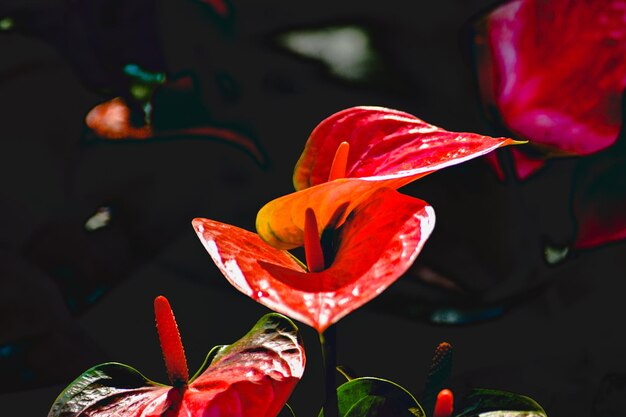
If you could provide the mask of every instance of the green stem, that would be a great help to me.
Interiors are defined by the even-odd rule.
[[[336,330],[334,325],[330,325],[324,332],[319,334],[325,373],[325,392],[324,413],[324,417],[339,417],[336,381],[336,368],[337,364],[336,357]]]

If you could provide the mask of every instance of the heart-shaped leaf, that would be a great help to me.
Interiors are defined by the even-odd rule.
[[[626,10],[620,1],[592,1],[576,3],[574,8],[569,0],[514,0],[505,3],[474,23],[473,46],[477,67],[478,79],[484,104],[493,117],[519,137],[526,139],[551,154],[589,154],[608,147],[616,141],[622,123],[621,110],[621,96],[626,86]]]
[[[469,394],[461,407],[461,411],[454,417],[547,417],[546,413],[540,405],[531,398],[513,393],[503,391],[487,389],[476,389]]]
[[[149,380],[133,368],[119,363],[106,363],[93,367],[81,375],[62,392],[51,407],[48,417],[111,417],[141,416],[196,417],[211,415],[257,417],[274,417],[279,413],[303,373],[305,362],[304,350],[296,326],[286,317],[273,313],[265,316],[242,338],[230,346],[217,347],[212,350],[201,370],[185,386],[175,387],[159,384]]]
[[[387,188],[379,190],[368,200],[354,209],[337,233],[332,263],[320,272],[309,272],[305,266],[287,251],[274,248],[266,243],[256,234],[228,225],[208,219],[194,219],[193,225],[200,239],[218,267],[230,282],[240,291],[272,309],[308,324],[321,332],[347,314],[374,298],[404,273],[413,262],[434,227],[434,211],[425,202]]]
[[[417,401],[407,390],[395,383],[384,379],[369,377],[361,377],[349,381],[339,386],[337,390],[339,417],[426,417],[423,409]],[[323,409],[318,416],[324,417]]]

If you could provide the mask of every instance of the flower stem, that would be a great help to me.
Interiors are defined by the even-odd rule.
[[[157,296],[154,301],[154,308],[158,335],[167,372],[170,383],[175,387],[180,387],[187,384],[189,377],[187,363],[177,324],[168,300],[163,296]]]
[[[325,392],[324,413],[324,417],[338,417],[338,404],[336,384],[336,330],[334,325],[330,325],[324,332],[319,334],[325,373]]]

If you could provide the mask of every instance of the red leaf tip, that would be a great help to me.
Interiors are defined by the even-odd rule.
[[[170,305],[166,297],[159,295],[154,299],[154,308],[157,330],[164,360],[169,380],[173,386],[182,386],[187,384],[189,377],[188,369],[185,354],[177,324]]]

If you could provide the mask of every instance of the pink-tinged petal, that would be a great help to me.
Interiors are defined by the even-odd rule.
[[[593,248],[601,245],[626,239],[626,159],[621,157],[608,156],[582,162],[575,177],[572,207],[577,227],[574,247],[581,249]]]
[[[495,117],[517,136],[548,149],[551,154],[589,154],[608,147],[616,141],[622,123],[621,96],[626,86],[626,3],[622,0],[602,0],[581,2],[570,0],[514,0],[499,7],[476,23],[475,49],[479,82],[483,100],[489,110],[495,109]]]
[[[494,138],[473,133],[450,132],[427,123],[411,114],[389,108],[360,106],[345,109],[332,115],[324,120],[313,130],[295,167],[293,180],[296,191],[327,182],[335,153],[340,143],[346,141],[350,146],[346,170],[346,177],[351,178],[367,177],[373,180],[383,181],[404,179],[405,184],[439,169],[456,164],[487,153],[501,146],[519,143],[507,138]]]
[[[279,315],[269,314],[262,319],[246,336],[234,344],[221,349],[213,359],[209,367],[192,382],[185,393],[184,402],[190,411],[204,410],[204,415],[211,415],[211,409],[219,413],[214,415],[259,416],[276,416],[283,407],[297,383],[303,375],[306,361],[301,339],[297,333],[294,325]],[[211,408],[203,408],[209,398],[213,401]]]
[[[270,246],[254,233],[207,219],[194,219],[193,225],[200,239],[218,267],[230,282],[242,292],[270,308],[307,324],[322,332],[330,325],[375,297],[404,273],[413,262],[434,227],[434,211],[425,202],[399,193],[393,189],[380,189],[361,205],[357,205],[350,213],[339,232],[337,249],[331,265],[321,272],[309,273],[304,266],[286,251]]]

